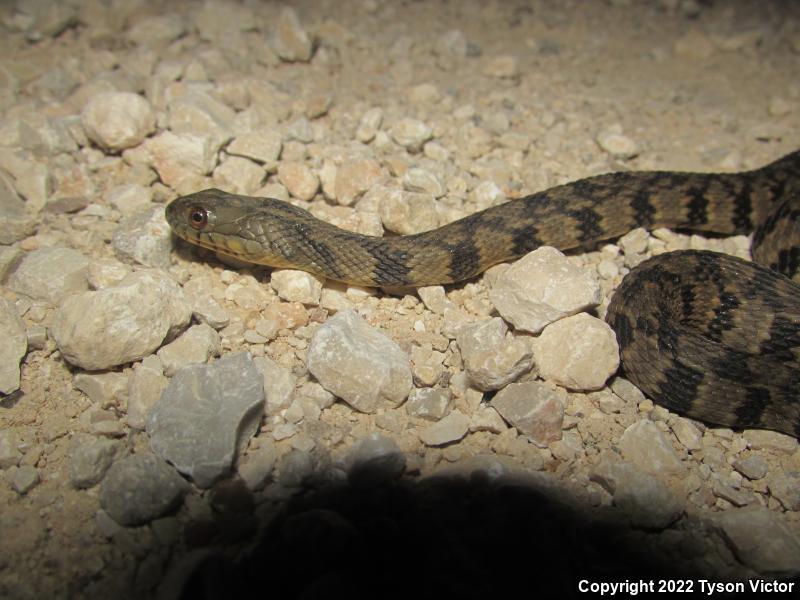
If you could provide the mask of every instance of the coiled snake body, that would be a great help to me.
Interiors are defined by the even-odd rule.
[[[301,208],[273,199],[242,196],[211,189],[180,197],[166,208],[167,219],[176,234],[189,242],[254,263],[300,269],[340,281],[367,286],[421,286],[458,282],[475,276],[494,264],[513,260],[545,244],[564,250],[590,246],[599,241],[618,237],[637,227],[666,227],[730,235],[754,232],[752,251],[756,263],[706,251],[677,251],[656,256],[631,270],[613,296],[606,318],[618,337],[623,369],[630,380],[654,400],[675,411],[707,422],[734,427],[764,427],[800,437],[800,150],[759,169],[739,173],[621,172],[581,179],[479,212],[431,231],[409,236],[371,237],[346,231],[319,220]]]

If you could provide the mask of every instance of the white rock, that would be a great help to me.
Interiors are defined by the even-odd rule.
[[[238,194],[251,195],[259,189],[266,175],[263,168],[251,160],[236,156],[228,156],[214,171],[213,176],[214,184],[222,189]]]
[[[165,131],[145,141],[144,145],[151,159],[152,165],[158,173],[162,181],[171,187],[178,189],[187,182],[191,182],[202,176],[210,174],[213,170],[217,163],[217,153],[222,142],[209,135],[200,135],[188,133],[175,134],[170,131]]]
[[[634,158],[639,152],[639,148],[635,141],[621,133],[613,131],[607,131],[599,133],[596,139],[599,146],[605,151],[615,157],[626,159]]]
[[[672,425],[673,432],[680,443],[688,450],[698,450],[702,448],[702,434],[698,428],[686,418],[678,417]]]
[[[373,413],[380,407],[398,406],[407,398],[412,386],[412,376],[409,358],[396,343],[382,333],[370,326],[353,311],[343,311],[328,319],[314,334],[308,349],[307,362],[309,370],[323,387],[362,412]]]
[[[665,484],[655,477],[645,472],[636,466],[622,461],[614,454],[606,454],[592,470],[589,476],[591,480],[597,482],[613,496],[614,504],[623,511],[632,524],[637,527],[663,528],[678,519],[683,511],[683,506]]]
[[[170,381],[163,374],[163,369],[160,361],[157,356],[151,355],[145,358],[140,365],[133,372],[128,381],[128,393],[127,412],[125,422],[129,427],[140,430],[145,429],[147,413],[156,403]]]
[[[382,186],[379,204],[379,214],[384,227],[388,230],[403,235],[407,235],[435,229],[439,224],[435,200],[433,195],[413,192],[407,192],[386,186]]]
[[[355,134],[357,139],[364,143],[370,142],[375,136],[381,125],[383,118],[383,110],[377,106],[366,111],[362,116]]]
[[[435,421],[440,419],[446,415],[450,407],[452,398],[452,394],[449,389],[426,388],[419,389],[415,388],[411,392],[406,403],[406,409],[409,415],[421,418]]]
[[[0,394],[9,394],[18,389],[20,381],[20,361],[27,350],[27,338],[25,326],[13,303],[4,298],[0,297]]]
[[[432,129],[423,122],[412,118],[404,118],[398,122],[392,127],[390,132],[394,141],[412,151],[417,151],[421,149],[422,145],[432,137]]]
[[[293,8],[287,7],[280,12],[272,41],[272,46],[280,58],[286,61],[299,61],[306,62],[310,60],[313,50],[312,40],[300,24],[297,14]]]
[[[415,167],[407,170],[403,178],[403,184],[406,190],[413,192],[427,193],[435,198],[439,198],[444,195],[446,188],[440,179],[433,173],[423,168]]]
[[[112,238],[112,245],[118,257],[124,260],[151,267],[167,268],[171,261],[172,236],[170,227],[166,220],[163,205],[152,205],[140,212],[124,218],[120,223]]]
[[[627,460],[648,472],[655,474],[684,475],[687,469],[665,435],[651,420],[641,420],[634,423],[627,428],[620,439],[619,446],[623,456]]]
[[[262,445],[256,450],[247,454],[243,463],[239,465],[237,469],[240,476],[250,490],[257,491],[263,488],[271,477],[276,460],[277,454],[274,444],[268,442],[262,441]]]
[[[749,567],[760,573],[787,574],[796,574],[800,569],[800,543],[783,515],[766,508],[748,508],[727,511],[714,515],[713,521],[723,538],[740,560]]]
[[[445,310],[454,306],[452,302],[447,297],[443,286],[439,285],[422,287],[417,289],[417,293],[427,309],[435,313],[441,315],[445,314]]]
[[[509,423],[519,431],[527,436],[530,441],[538,447],[545,448],[552,442],[561,439],[564,410],[562,396],[542,383],[534,381],[516,384],[510,384],[499,391],[491,401],[491,406]]]
[[[319,180],[316,174],[307,166],[301,162],[288,161],[279,163],[277,171],[278,180],[285,186],[293,197],[303,200],[311,200],[319,189]]]
[[[87,278],[90,288],[96,290],[116,285],[132,272],[131,267],[115,259],[96,258],[90,262],[87,272]]]
[[[88,138],[104,149],[117,151],[136,146],[142,142],[146,136],[155,130],[155,115],[148,101],[140,95],[128,92],[105,92],[97,95],[84,107],[81,117],[84,130]]]
[[[508,329],[502,319],[496,317],[487,321],[462,328],[457,335],[456,339],[462,355],[465,369],[473,386],[482,391],[499,389],[518,378],[521,374],[527,372],[533,366],[533,354],[528,342],[520,338],[506,336]]]
[[[460,440],[469,432],[470,419],[457,409],[451,412],[445,417],[420,432],[419,436],[425,445],[430,446],[439,446]]]
[[[337,168],[334,185],[334,195],[338,204],[348,206],[353,204],[367,191],[379,182],[384,176],[380,163],[374,159],[366,158],[347,160]]]
[[[270,285],[278,294],[281,299],[291,302],[300,302],[304,304],[314,306],[319,305],[323,283],[323,279],[304,271],[288,269],[276,269],[271,272]]]
[[[252,359],[254,363],[264,377],[264,387],[266,399],[266,405],[265,410],[268,415],[273,415],[289,407],[294,396],[297,379],[289,370],[267,357],[263,356]]]
[[[139,184],[124,184],[115,187],[110,190],[107,195],[107,201],[125,216],[130,216],[140,212],[145,208],[151,205],[153,198],[153,193],[152,189]]]
[[[280,132],[273,128],[265,127],[239,135],[229,144],[226,150],[228,154],[244,157],[262,163],[265,170],[272,173],[276,170],[283,144]]]
[[[609,377],[617,371],[619,364],[619,351],[614,331],[603,321],[585,313],[581,313],[553,323],[546,327],[534,344],[534,359],[542,377],[568,388],[578,390],[592,390],[602,388]]]
[[[178,97],[170,104],[168,122],[169,129],[176,134],[208,135],[222,145],[233,138],[233,124],[236,114],[234,110],[203,91],[192,91]]]
[[[517,329],[538,333],[547,325],[562,318],[596,306],[602,301],[600,285],[591,273],[571,263],[564,254],[552,247],[542,246],[514,263],[500,275],[490,291],[490,299],[500,315]]]
[[[180,369],[190,364],[205,363],[213,356],[219,356],[221,351],[221,344],[220,335],[206,323],[192,326],[171,342],[158,350],[157,355],[163,365],[164,373],[168,376],[172,376]]]
[[[70,363],[88,370],[104,369],[140,359],[155,351],[165,340],[171,338],[189,322],[191,310],[180,287],[156,269],[134,272],[121,281],[118,286],[97,291],[82,292],[68,296],[58,307],[53,317],[51,332],[64,358]]]
[[[65,295],[88,290],[87,272],[89,261],[84,255],[72,249],[48,247],[39,249],[26,254],[10,278],[9,287],[16,292],[37,300],[43,300],[55,306]]]

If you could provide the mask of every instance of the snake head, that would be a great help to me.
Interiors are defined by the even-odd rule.
[[[298,215],[308,216],[306,212],[287,203],[268,198],[256,198],[237,195],[212,188],[177,198],[166,207],[165,216],[174,233],[179,237],[193,244],[245,261],[277,267],[292,266],[284,242]]]

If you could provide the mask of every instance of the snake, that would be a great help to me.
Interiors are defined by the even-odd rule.
[[[347,231],[314,217],[307,210],[277,199],[249,197],[211,188],[179,197],[166,206],[165,216],[175,235],[188,242],[249,263],[303,270],[322,277],[359,286],[416,287],[457,283],[474,278],[493,265],[513,261],[544,245],[564,250],[587,250],[603,241],[616,239],[636,228],[660,228],[723,235],[752,234],[752,262],[712,251],[688,250],[661,253],[641,263],[626,274],[610,300],[605,317],[618,339],[621,369],[628,380],[657,403],[681,415],[722,427],[770,429],[800,438],[800,154],[798,150],[757,169],[738,172],[622,171],[586,177],[482,210],[432,230],[410,235],[369,236]]]

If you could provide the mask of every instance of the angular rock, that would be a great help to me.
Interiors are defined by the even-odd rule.
[[[702,448],[702,434],[698,428],[687,419],[680,417],[672,425],[673,432],[681,444],[688,450],[698,450]]]
[[[598,134],[596,140],[597,144],[606,152],[617,158],[626,159],[634,158],[639,152],[638,146],[634,140],[618,131],[605,131]]]
[[[271,287],[276,291],[281,299],[291,302],[300,302],[306,305],[315,306],[319,304],[324,279],[304,271],[289,269],[276,269],[271,272],[270,283]]]
[[[34,216],[26,212],[26,204],[18,195],[11,182],[4,177],[0,176],[0,244],[7,245],[17,242],[32,234],[36,231],[38,224]]]
[[[491,401],[491,406],[510,424],[526,436],[532,443],[541,448],[547,447],[550,443],[561,439],[564,408],[562,395],[540,382],[534,381],[516,384],[512,383],[500,390]]]
[[[250,490],[257,491],[263,488],[269,480],[272,474],[277,457],[276,449],[274,444],[262,441],[262,445],[256,450],[248,453],[244,462],[237,467],[239,475]]]
[[[789,472],[785,473],[778,473],[770,477],[767,483],[771,495],[779,501],[787,511],[800,511],[800,474],[796,472]]]
[[[787,524],[783,516],[765,508],[746,508],[737,510],[731,510],[716,514],[712,521],[737,558],[747,566],[760,573],[783,574],[796,574],[800,569],[800,543]]]
[[[173,188],[179,190],[188,183],[190,186],[194,180],[212,172],[217,163],[217,154],[221,144],[220,140],[210,135],[201,135],[188,133],[176,134],[169,131],[164,131],[146,141],[145,147],[151,159],[152,165],[163,182]]]
[[[362,412],[373,413],[380,407],[397,406],[405,400],[412,388],[412,375],[409,358],[396,343],[382,333],[370,326],[353,311],[342,311],[329,319],[313,334],[307,355],[307,365],[310,371],[323,387],[344,400],[354,408]]]
[[[487,321],[462,328],[457,335],[456,340],[461,352],[465,369],[473,386],[482,391],[499,389],[518,378],[522,374],[530,370],[533,364],[533,353],[529,345],[525,340],[511,336],[507,337],[508,328],[500,318],[496,317]]]
[[[75,488],[88,488],[100,482],[111,465],[120,443],[113,440],[101,438],[93,441],[79,443],[72,451],[70,456],[69,471],[70,481]]]
[[[165,268],[170,265],[172,245],[171,230],[165,218],[163,206],[152,206],[122,220],[112,238],[112,244],[118,257],[124,260],[150,267]]]
[[[412,118],[404,118],[399,121],[391,128],[390,133],[395,142],[411,151],[419,151],[424,143],[431,138],[433,134],[431,128],[423,122]]]
[[[148,101],[140,95],[128,92],[104,92],[95,96],[84,108],[81,116],[83,127],[88,138],[105,150],[118,151],[136,146],[142,142],[146,136],[155,130],[155,115]]]
[[[56,310],[52,320],[51,333],[65,359],[70,363],[88,370],[100,370],[140,359],[155,351],[165,340],[171,338],[189,322],[191,311],[180,287],[158,270],[137,271],[124,278],[118,286],[97,291],[84,292],[67,297]]]
[[[435,201],[432,195],[412,192],[407,192],[387,186],[377,186],[376,193],[380,198],[378,207],[380,217],[384,227],[388,230],[403,235],[409,235],[435,229],[439,224]]]
[[[229,156],[216,168],[213,174],[213,179],[216,186],[232,193],[252,195],[259,189],[266,175],[263,168],[251,160],[236,156]]]
[[[633,465],[621,460],[613,454],[605,454],[589,474],[589,479],[598,483],[611,494],[615,505],[623,511],[633,526],[657,529],[665,528],[680,517],[684,509],[681,502],[663,482]]]
[[[377,433],[372,433],[357,442],[351,449],[345,459],[345,467],[347,471],[349,481],[354,485],[361,488],[377,486],[391,481],[399,477],[405,469],[406,459],[399,447],[392,439]]]
[[[129,456],[113,463],[102,482],[100,490],[100,503],[104,510],[118,523],[124,526],[133,526],[145,524],[170,512],[179,506],[183,497],[189,489],[189,485],[171,466],[155,455],[147,453]]]
[[[766,476],[768,472],[768,465],[765,459],[758,455],[754,454],[744,458],[736,460],[733,464],[734,469],[746,477],[751,480],[759,480]]]
[[[593,390],[602,388],[609,377],[615,373],[619,366],[619,350],[614,331],[603,321],[584,312],[560,320],[547,326],[534,344],[533,355],[541,377],[573,390]]]
[[[19,449],[19,442],[17,434],[14,430],[6,428],[7,429],[0,429],[0,469],[6,469],[10,467],[18,465],[23,455]]]
[[[125,37],[133,43],[143,46],[157,48],[164,47],[186,33],[187,25],[183,17],[175,13],[165,14],[145,17],[136,21],[125,33]]]
[[[255,433],[260,422],[264,400],[263,378],[247,352],[226,356],[209,365],[190,365],[177,372],[159,400],[149,413],[146,427],[153,451],[172,464],[181,472],[191,477],[198,486],[207,488],[230,471],[239,446]]]
[[[260,163],[267,172],[273,172],[277,169],[278,161],[283,146],[281,133],[273,128],[262,128],[254,131],[250,131],[236,137],[225,149],[228,154],[244,157]]]
[[[440,419],[446,415],[450,407],[452,399],[452,393],[449,389],[431,388],[414,388],[409,395],[406,405],[406,410],[410,416],[436,421]]]
[[[624,458],[648,472],[655,474],[682,475],[686,473],[686,468],[666,436],[651,420],[640,420],[628,427],[620,438],[619,447]]]
[[[275,51],[282,60],[290,62],[300,61],[308,62],[312,56],[313,46],[311,39],[301,25],[296,12],[292,7],[286,7],[280,12],[272,40],[272,45]]]
[[[20,380],[20,361],[27,351],[28,343],[26,328],[16,309],[14,303],[0,296],[0,394],[10,394],[19,388]]]
[[[601,290],[598,282],[589,272],[571,263],[564,254],[552,247],[543,246],[516,261],[498,277],[490,292],[490,299],[500,315],[517,329],[537,334],[547,325],[563,318],[597,306],[602,298]]]
[[[426,169],[416,167],[408,169],[403,178],[403,184],[405,189],[412,192],[425,193],[437,198],[443,197],[446,190],[445,186],[438,176]]]
[[[77,373],[74,378],[74,386],[88,396],[91,401],[102,409],[121,407],[126,405],[128,396],[128,376],[122,373],[112,372],[99,373]]]
[[[278,179],[288,190],[293,197],[306,201],[311,200],[319,189],[319,179],[308,166],[300,162],[290,162],[286,161],[279,164],[277,171]]]
[[[350,206],[383,178],[383,174],[380,163],[376,159],[352,159],[343,163],[336,171],[334,190],[336,201],[341,205]]]
[[[142,212],[147,208],[152,207],[153,193],[152,189],[140,184],[136,184],[131,183],[117,186],[108,191],[106,198],[109,204],[121,212],[126,218]]]
[[[172,376],[180,369],[190,364],[205,363],[213,356],[219,356],[221,349],[221,342],[220,335],[207,324],[199,324],[190,327],[176,339],[158,350],[157,355],[163,365],[164,373],[168,376]]]
[[[434,424],[421,431],[419,436],[423,443],[428,446],[439,446],[458,441],[464,437],[469,430],[470,423],[469,418],[460,411],[456,409]]]
[[[89,265],[87,273],[87,278],[90,288],[96,290],[112,287],[118,284],[127,276],[132,272],[131,267],[115,259],[108,259],[98,258],[93,260]]]
[[[236,114],[234,110],[205,92],[199,91],[192,91],[178,97],[171,103],[169,113],[169,129],[176,134],[208,135],[221,145],[233,139],[233,125]]]
[[[297,379],[289,370],[267,357],[255,357],[253,362],[262,374],[266,399],[265,411],[267,415],[273,415],[286,408],[290,405],[295,392]]]
[[[143,430],[146,424],[146,416],[158,400],[170,381],[163,374],[161,362],[157,356],[151,355],[144,358],[139,367],[134,370],[129,379],[128,386],[128,393],[127,412],[125,421],[128,426],[134,429]]]
[[[21,495],[25,494],[33,488],[40,480],[39,472],[33,465],[21,465],[16,471],[13,476],[12,482],[12,486],[15,491]]]
[[[365,144],[373,140],[380,127],[383,120],[383,110],[377,106],[366,111],[362,116],[359,122],[355,135],[358,140]]]
[[[792,454],[798,450],[799,440],[788,435],[773,431],[765,430],[746,430],[742,433],[747,442],[749,447],[755,450],[764,449],[769,449],[788,454]]]
[[[61,299],[70,294],[88,289],[87,272],[89,261],[84,255],[72,249],[49,247],[35,250],[24,256],[9,280],[9,287],[16,292],[38,300],[43,300],[52,305],[57,305]]]

